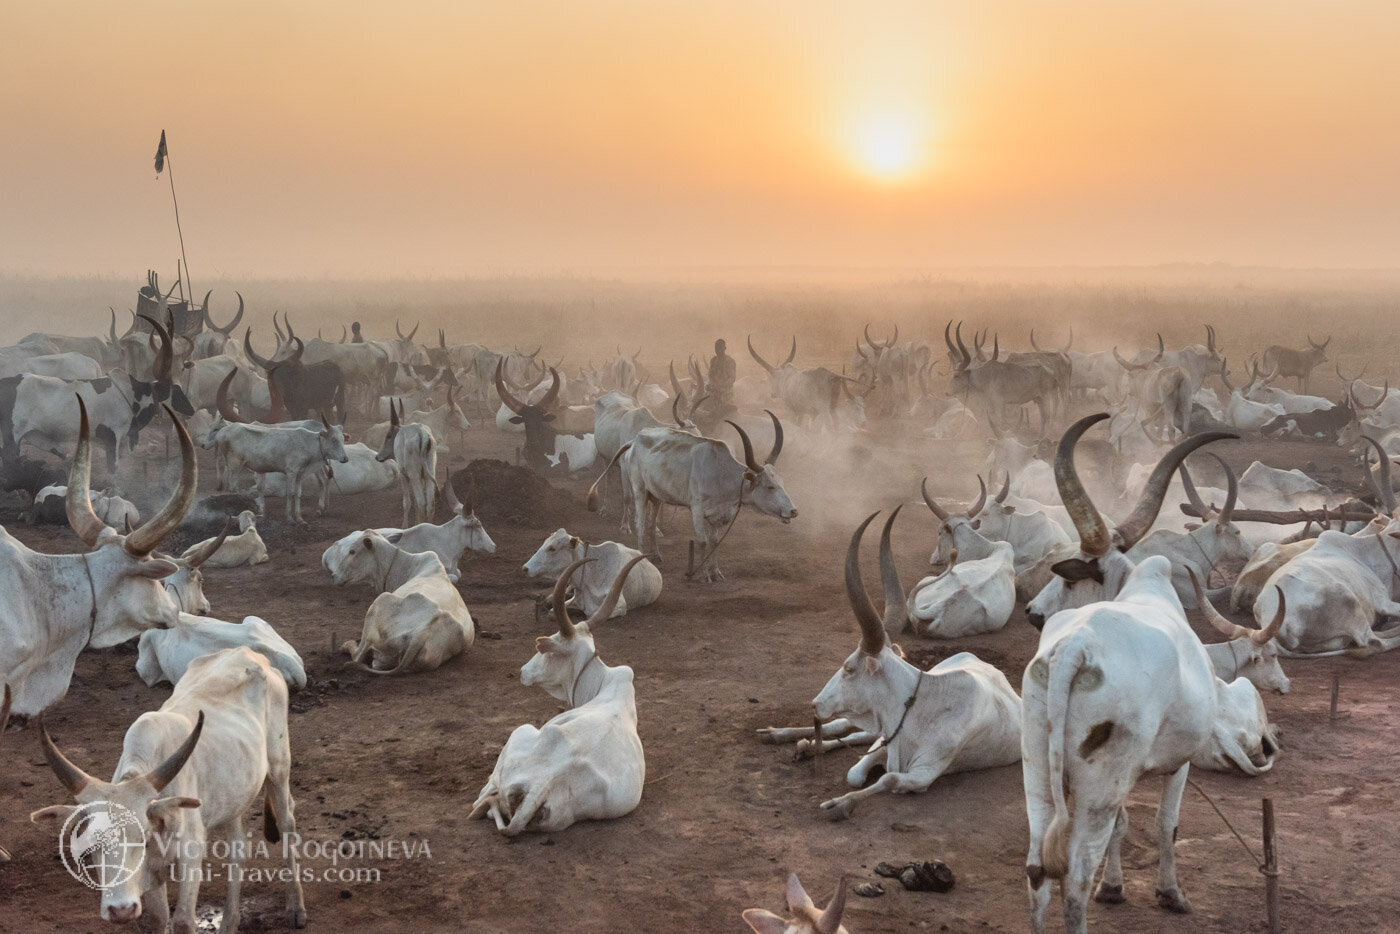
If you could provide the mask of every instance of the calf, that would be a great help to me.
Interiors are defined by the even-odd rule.
[[[301,507],[302,485],[307,475],[327,461],[345,463],[349,460],[345,450],[343,427],[322,420],[319,432],[302,428],[283,428],[255,424],[225,423],[210,431],[209,442],[222,452],[231,473],[244,466],[257,475],[257,503],[260,516],[265,510],[266,478],[269,473],[283,473],[289,481],[285,501],[286,520],[304,523]]]
[[[407,553],[373,530],[366,530],[347,548],[331,547],[323,557],[323,565],[330,571],[336,586],[365,582],[380,591],[365,616],[361,639],[346,641],[341,648],[350,654],[352,663],[376,674],[396,674],[433,670],[470,647],[475,639],[475,625],[456,587],[450,581],[440,559],[433,553]]]
[[[848,549],[845,568],[846,594],[863,632],[859,646],[813,700],[813,713],[820,720],[842,717],[828,726],[838,730],[854,726],[861,732],[838,741],[843,744],[881,739],[847,774],[848,782],[858,790],[821,803],[821,810],[835,820],[849,817],[858,801],[882,792],[905,793],[924,792],[942,774],[1008,765],[1021,757],[1021,700],[1002,673],[969,653],[955,654],[925,673],[907,661],[886,634],[902,630],[905,600],[888,540],[898,507],[885,524],[880,541],[880,566],[885,598],[885,620],[877,615],[859,574],[859,543],[866,528],[878,513],[870,515],[855,531]],[[795,738],[805,730],[761,730],[772,742]],[[866,787],[867,778],[878,765],[886,771]]]
[[[149,630],[143,634],[138,644],[137,673],[149,687],[164,681],[177,684],[195,659],[225,649],[246,646],[265,658],[282,676],[292,691],[305,687],[307,679],[304,665],[298,653],[264,620],[256,616],[246,616],[241,624],[181,612],[178,623],[169,629]]]
[[[441,525],[422,523],[406,529],[383,528],[374,530],[407,553],[435,553],[447,571],[449,580],[454,584],[460,581],[459,562],[464,551],[468,549],[490,554],[495,553],[496,547],[472,509],[459,502],[450,482],[443,488],[454,513],[454,517]],[[327,556],[334,549],[346,554],[361,533],[354,532],[335,543],[326,551]]]
[[[558,579],[552,597],[558,633],[536,638],[536,655],[521,668],[521,685],[537,685],[569,706],[539,729],[528,723],[514,729],[501,752],[491,775],[475,802],[468,819],[491,817],[500,833],[513,837],[527,830],[557,833],[579,820],[618,818],[630,813],[640,804],[645,776],[645,758],[638,732],[632,668],[606,665],[598,655],[592,629],[610,616],[630,570],[643,559],[633,557],[613,582],[603,606],[585,621],[574,625],[564,606],[565,591],[572,573],[585,562],[573,562]]]
[[[940,539],[940,551],[947,545],[949,549],[949,562],[941,574],[925,578],[909,593],[906,613],[921,634],[945,639],[1000,630],[1010,617],[1016,598],[1016,575],[1013,546],[1007,542],[990,542],[961,517],[947,517],[928,494],[926,480],[921,489],[926,503],[936,516],[944,520],[945,533]]]
[[[431,522],[435,508],[437,450],[434,435],[426,426],[414,423],[400,424],[400,414],[395,412],[391,418],[391,427],[376,458],[380,463],[393,459],[398,466],[403,496],[403,525],[408,526],[418,520]]]
[[[243,830],[243,814],[262,797],[266,840],[273,843],[296,830],[290,779],[291,759],[287,720],[288,686],[263,657],[246,648],[234,648],[196,659],[159,710],[142,714],[128,729],[111,783],[87,774],[64,757],[41,724],[41,742],[51,770],[80,804],[46,807],[32,813],[30,821],[65,820],[78,811],[90,808],[95,822],[106,821],[105,833],[115,829],[106,818],[114,812],[136,820],[145,847],[122,847],[121,863],[92,866],[102,886],[100,915],[106,921],[126,924],[148,910],[154,930],[164,931],[171,920],[165,882],[173,876],[179,879],[179,894],[173,920],[174,931],[193,932],[207,836],[224,841],[228,848],[227,892],[220,933],[231,934],[240,926],[241,859],[249,846]],[[307,922],[295,847],[287,847],[286,923],[299,929]]]
[[[255,526],[255,517],[252,511],[245,510],[237,516],[240,532],[236,535],[227,535],[226,531],[215,539],[207,539],[189,547],[181,557],[187,560],[198,554],[204,549],[212,547],[209,554],[201,560],[203,564],[210,567],[226,568],[257,565],[269,561],[269,553]]]
[[[642,557],[641,552],[616,542],[589,543],[561,528],[550,535],[523,567],[530,578],[561,573],[573,562],[587,559],[595,564],[578,574],[574,581],[574,595],[568,602],[590,615],[596,613],[606,600],[609,582],[615,579],[623,566],[636,557]],[[627,611],[651,604],[659,598],[663,584],[661,572],[649,561],[643,560],[638,568],[630,574],[610,618],[622,617]]]

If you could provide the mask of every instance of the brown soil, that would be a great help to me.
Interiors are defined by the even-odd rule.
[[[379,882],[314,882],[305,887],[311,929],[326,931],[740,931],[747,906],[782,910],[783,877],[792,868],[821,902],[843,874],[862,881],[879,861],[940,858],[956,872],[957,886],[947,894],[909,893],[887,879],[881,899],[851,897],[845,919],[850,931],[1023,931],[1028,923],[1023,868],[1026,832],[1019,766],[946,776],[924,795],[873,798],[841,825],[824,822],[816,805],[842,791],[854,751],[793,764],[788,749],[760,744],[757,727],[811,723],[810,700],[858,642],[839,568],[849,532],[865,511],[917,500],[917,479],[927,472],[940,496],[971,492],[976,481],[950,466],[955,456],[981,457],[979,445],[928,445],[905,426],[865,440],[880,456],[826,464],[792,436],[782,467],[802,515],[788,527],[746,511],[719,553],[728,581],[704,586],[683,580],[687,516],[671,515],[663,545],[667,588],[658,604],[602,627],[597,644],[607,662],[633,666],[649,776],[641,806],[626,818],[511,841],[465,816],[511,729],[523,722],[543,723],[560,705],[515,680],[545,626],[534,617],[534,598],[548,583],[526,579],[520,564],[559,525],[594,540],[618,537],[616,517],[531,513],[529,501],[497,513],[484,486],[476,494],[498,552],[464,558],[462,593],[483,628],[497,634],[434,673],[388,679],[345,668],[335,644],[358,632],[370,593],[334,587],[319,565],[321,549],[350,529],[396,523],[400,493],[339,500],[307,529],[278,535],[271,564],[209,573],[207,591],[219,616],[263,615],[302,652],[312,684],[292,699],[293,785],[300,833],[307,839],[427,841],[432,859],[353,861],[351,867],[380,869]],[[1285,662],[1293,692],[1265,699],[1285,745],[1275,770],[1260,779],[1197,771],[1192,775],[1258,853],[1260,798],[1272,797],[1278,814],[1283,914],[1289,931],[1394,930],[1397,901],[1390,872],[1400,852],[1393,686],[1400,677],[1400,652],[1368,659]],[[1191,917],[1168,916],[1154,906],[1153,812],[1162,781],[1146,778],[1131,797],[1125,905],[1090,908],[1095,931],[1264,931],[1264,881],[1254,862],[1198,793],[1187,790],[1176,849],[1181,883],[1196,909]],[[0,932],[100,930],[97,895],[68,878],[58,860],[52,832],[27,823],[30,810],[67,800],[44,761],[33,726],[0,739],[0,839],[15,857],[0,869]],[[130,721],[163,702],[170,688],[146,688],[135,676],[129,651],[100,651],[80,657],[70,691],[47,718],[66,754],[96,775],[110,772]],[[905,639],[921,663],[967,649],[1003,669],[1016,685],[1038,639],[1019,610],[1003,631],[950,644]],[[1256,457],[1286,468],[1313,460],[1345,477],[1355,470],[1340,450],[1300,444],[1218,444],[1237,470]],[[906,586],[916,580],[932,543],[932,522],[922,509],[906,509],[895,534]],[[244,884],[244,931],[280,928],[280,887]],[[10,531],[44,551],[70,551],[77,541],[66,528],[12,526]],[[489,427],[468,434],[470,457],[509,457],[518,440]],[[203,885],[201,906],[221,905],[224,884]],[[1328,722],[1329,687],[1340,676],[1339,718]],[[578,503],[591,477],[561,484]],[[867,545],[867,573],[874,582],[873,541]]]

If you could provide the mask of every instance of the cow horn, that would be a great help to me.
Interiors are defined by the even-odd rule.
[[[867,322],[864,327],[864,334],[866,342],[873,350],[880,350],[885,349],[884,346],[874,341],[869,332],[869,323]]]
[[[692,400],[688,408],[687,419],[694,422],[695,414],[699,408],[706,400],[710,398],[709,394],[704,394],[696,397]]]
[[[960,334],[961,324],[960,320],[956,326],[954,334],[956,340],[958,353],[961,355],[962,361],[960,367],[962,369],[966,369],[970,367],[972,361],[972,357],[961,338]]]
[[[1151,473],[1139,501],[1127,518],[1116,527],[1114,534],[1118,541],[1118,546],[1125,551],[1133,546],[1147,533],[1158,515],[1172,475],[1191,452],[1213,441],[1239,438],[1238,433],[1227,431],[1209,431],[1194,435],[1181,441],[1166,453]]]
[[[150,324],[155,334],[159,337],[161,346],[158,352],[153,374],[153,382],[169,382],[173,361],[173,349],[169,331],[155,319],[143,314],[138,316]]]
[[[1074,337],[1072,324],[1069,329],[1069,337],[1067,343],[1061,351],[1063,353],[1068,353],[1072,347]]]
[[[454,484],[449,476],[443,487],[443,490],[450,508],[455,512],[461,512],[464,516],[468,511],[456,494]]]
[[[945,343],[948,348],[950,355],[955,355],[959,352],[953,344],[950,333],[953,325],[951,318],[945,326],[945,333],[944,331]]]
[[[1308,333],[1307,338],[1310,345],[1315,349],[1320,351],[1325,350],[1330,343],[1331,337],[1330,335],[1325,341],[1320,344],[1314,341]]]
[[[1152,364],[1160,363],[1164,355],[1164,342],[1159,331],[1157,335],[1158,350],[1156,355],[1151,362]]]
[[[546,410],[552,409],[557,402],[560,390],[561,384],[559,373],[554,367],[550,367],[549,371],[552,380],[550,389],[538,404],[539,408]]]
[[[684,422],[679,412],[679,404],[682,398],[678,395],[673,398],[672,409],[673,419],[678,427],[684,427]]]
[[[207,545],[186,559],[184,563],[191,568],[197,568],[216,553],[226,540],[233,526],[233,518],[227,518],[218,536]]]
[[[81,396],[75,394],[78,401],[80,418],[78,442],[73,464],[70,471],[65,502],[67,517],[72,528],[82,541],[89,547],[95,546],[101,532],[108,527],[95,515],[90,498],[91,459],[90,426],[85,403]]]
[[[1255,645],[1262,646],[1275,637],[1283,624],[1286,613],[1286,597],[1281,587],[1276,584],[1275,589],[1278,595],[1278,606],[1274,617],[1267,626],[1259,630],[1250,630],[1248,636]]]
[[[208,296],[206,296],[206,306],[204,314],[204,318],[210,329],[222,333],[227,339],[241,321],[245,311],[245,304],[241,292],[235,291],[238,298],[238,309],[234,319],[226,327],[218,327],[212,320],[207,311]]]
[[[1054,471],[1057,487],[1064,505],[1079,533],[1081,552],[1092,557],[1101,557],[1109,552],[1111,544],[1105,522],[1080,482],[1074,463],[1074,450],[1080,437],[1093,425],[1110,417],[1108,413],[1098,413],[1083,417],[1068,428],[1058,444]]]
[[[991,360],[995,363],[999,358],[999,334],[994,334],[994,345],[993,354]]]
[[[391,424],[391,428],[398,428],[400,425],[399,414],[395,405],[395,401],[393,397],[390,397]]]
[[[647,558],[643,555],[637,555],[624,566],[612,583],[604,599],[595,612],[585,622],[591,629],[604,622],[611,616],[622,594],[628,576],[635,566]]]
[[[1182,482],[1184,491],[1190,503],[1199,513],[1202,518],[1207,518],[1208,508],[1201,499],[1188,470],[1184,460],[1178,469]]]
[[[290,318],[289,313],[283,311],[282,315],[287,334],[287,339],[289,342],[297,339],[290,322]]]
[[[1258,631],[1234,623],[1224,617],[1211,603],[1194,568],[1189,563],[1186,567],[1198,604],[1207,620],[1213,627],[1228,639],[1251,638]]]
[[[1238,483],[1234,472],[1224,460],[1214,453],[1209,454],[1215,459],[1225,473],[1227,488],[1225,503],[1216,521],[1223,526],[1231,523],[1238,499]]]
[[[751,339],[751,335],[747,337],[748,348],[751,355],[767,373],[771,376],[775,368],[762,358],[753,347]]]
[[[1004,481],[1001,489],[995,496],[994,501],[999,504],[1004,503],[1009,493],[1011,479],[1009,469],[1005,473]]]
[[[439,348],[446,350],[445,337],[445,333],[443,329],[439,328],[438,330],[439,334]]]
[[[179,485],[165,505],[153,516],[124,539],[124,547],[127,553],[135,557],[144,557],[157,547],[180,523],[194,500],[197,487],[197,464],[193,445],[187,430],[168,404],[161,405],[174,423],[181,451],[182,467]]]
[[[414,338],[421,324],[421,321],[415,323],[414,327],[404,339],[411,342]]]
[[[1387,513],[1393,515],[1396,510],[1396,499],[1393,487],[1391,483],[1391,476],[1389,456],[1378,441],[1370,435],[1362,434],[1363,439],[1375,449],[1379,460],[1378,472],[1373,472],[1369,464],[1369,450],[1366,454],[1366,471],[1369,479]]]
[[[404,339],[404,335],[402,331],[401,332],[400,322],[397,317],[395,321],[395,326],[397,335],[400,339]]]
[[[947,522],[949,518],[949,514],[939,506],[927,491],[927,476],[921,482],[921,493],[927,506],[941,522]]]
[[[1237,389],[1230,381],[1228,377],[1228,358],[1222,358],[1219,373],[1222,383],[1229,392],[1233,394]],[[1256,364],[1251,375],[1251,383],[1258,379],[1257,364]]]
[[[772,448],[764,463],[768,465],[776,464],[775,463],[782,450],[784,442],[784,431],[781,423],[777,416],[770,410],[765,409],[766,414],[768,414],[773,423],[775,436]]]
[[[858,340],[855,345],[858,355],[864,360],[869,360],[863,346]]]
[[[883,526],[879,547],[879,563],[885,602],[883,628],[889,638],[902,633],[907,623],[905,593],[900,580],[892,552],[891,541],[891,530],[897,516],[902,508],[901,504],[896,506]]]
[[[271,371],[276,365],[274,362],[266,358],[261,357],[252,349],[250,337],[251,333],[251,327],[245,329],[244,348],[245,354],[250,361],[266,371]]]
[[[783,366],[791,365],[795,357],[797,350],[797,343],[795,335],[792,338],[792,344],[790,352],[787,358],[784,362]]]
[[[873,519],[880,514],[876,511],[866,518],[854,532],[849,545],[845,565],[845,582],[848,599],[862,631],[862,635],[859,650],[869,656],[878,655],[887,644],[888,638],[881,619],[876,613],[861,576],[859,564],[859,545],[864,532]]]
[[[78,795],[90,784],[101,784],[98,780],[83,771],[64,756],[54,743],[41,717],[39,722],[41,743],[48,764],[62,785],[74,796]]]
[[[1030,331],[1030,342],[1033,348],[1037,352],[1041,352],[1041,350],[1038,346],[1035,340],[1034,335],[1034,327]]]
[[[275,309],[273,318],[274,328],[278,340],[279,348],[286,340],[286,336],[278,319],[279,311]]]
[[[295,367],[299,365],[305,348],[304,342],[298,337],[292,337],[290,340],[296,344],[296,350],[281,363],[291,367]]]
[[[115,330],[115,311],[113,307],[109,306],[110,317],[109,332],[109,341],[114,346],[118,345],[119,339]]]
[[[495,374],[495,384],[499,395],[503,403],[518,416],[522,411],[525,405],[514,397],[506,388],[503,378],[503,373],[505,358],[501,357],[498,361]]]
[[[344,324],[342,324],[342,336],[338,343],[345,344],[348,338],[348,330]]]
[[[163,790],[176,776],[184,766],[193,752],[202,732],[205,720],[203,710],[199,710],[196,724],[189,736],[180,747],[145,777],[157,792]]]
[[[1369,358],[1363,365],[1359,373],[1352,377],[1345,376],[1340,369],[1339,364],[1334,363],[1334,368],[1339,378],[1344,382],[1353,383],[1357,380],[1361,379],[1369,365]]]
[[[977,516],[986,505],[987,495],[987,489],[984,481],[979,473],[978,478],[980,490],[979,497],[965,513],[966,517],[971,519]]]
[[[1122,357],[1117,350],[1116,346],[1113,346],[1112,352],[1115,359],[1122,368],[1129,371],[1141,370],[1146,368],[1149,364],[1137,364],[1129,362]]]
[[[669,377],[673,388],[673,392],[675,400],[684,401],[684,393],[674,372],[674,361],[672,360],[668,366]]]
[[[744,428],[729,419],[724,420],[733,427],[738,433],[741,439],[744,453],[744,463],[748,470],[756,474],[761,472],[761,468],[756,464],[752,443]]]
[[[235,365],[221,382],[216,393],[216,409],[221,417],[227,422],[234,423],[245,423],[248,421],[234,410],[228,398],[228,394],[231,384],[237,373],[237,368]]]
[[[584,559],[573,563],[559,576],[552,593],[552,604],[560,636],[567,640],[573,639],[577,629],[569,617],[565,602],[565,594],[569,583],[575,571],[580,567],[588,563],[592,563],[595,559]]]

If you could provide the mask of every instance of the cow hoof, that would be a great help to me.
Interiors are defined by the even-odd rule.
[[[818,744],[813,740],[803,739],[798,741],[793,752],[792,761],[801,761],[815,757],[818,753]]]
[[[1096,892],[1094,897],[1097,902],[1108,904],[1120,904],[1126,901],[1121,884],[1109,884],[1105,882],[1100,884]]]
[[[305,927],[307,922],[307,915],[304,908],[289,908],[287,911],[287,925],[292,928],[297,929],[301,929]]]
[[[1165,891],[1158,889],[1156,893],[1159,906],[1174,913],[1186,914],[1191,912],[1191,906],[1182,892],[1178,888],[1170,891]]]
[[[822,803],[820,807],[824,815],[828,820],[837,821],[849,819],[854,809],[853,803],[846,799],[833,799]]]

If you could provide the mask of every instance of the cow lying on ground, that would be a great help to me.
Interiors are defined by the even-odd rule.
[[[242,817],[261,796],[266,840],[273,843],[297,831],[290,787],[291,758],[287,722],[288,687],[262,656],[246,648],[233,648],[196,659],[159,710],[142,714],[127,731],[111,783],[87,774],[63,756],[41,725],[41,740],[50,768],[81,807],[98,808],[88,833],[111,832],[111,807],[119,805],[137,821],[145,846],[121,847],[121,863],[94,865],[91,870],[103,884],[100,913],[105,922],[129,923],[147,911],[155,930],[164,931],[172,918],[166,896],[167,879],[178,878],[179,894],[173,920],[176,931],[193,932],[208,836],[227,843],[229,868],[221,934],[231,934],[240,927],[240,863],[248,847]],[[295,846],[287,849],[287,924],[298,929],[307,923]],[[33,811],[30,821],[64,821],[80,808],[63,804]]]
[[[560,575],[552,597],[558,633],[536,638],[537,654],[521,668],[521,685],[537,685],[569,707],[538,729],[529,723],[516,728],[500,753],[492,773],[475,802],[468,819],[491,817],[500,833],[513,837],[527,830],[556,832],[580,820],[617,818],[632,812],[640,804],[645,776],[645,759],[638,731],[632,668],[606,665],[598,655],[591,628],[609,617],[630,571],[642,560],[639,556],[628,563],[614,581],[603,605],[584,622],[573,624],[563,604],[570,576],[585,562],[574,562]]]
[[[283,677],[291,690],[301,690],[307,681],[304,664],[298,653],[264,620],[256,616],[245,617],[242,623],[235,623],[181,612],[178,623],[169,629],[147,630],[138,642],[137,673],[149,687],[164,681],[177,684],[194,659],[223,649],[245,646],[265,657]]]
[[[237,518],[240,531],[237,535],[228,535],[203,561],[204,566],[224,568],[256,565],[270,560],[268,551],[255,526],[255,516],[253,512],[244,510]],[[219,539],[207,539],[188,548],[181,557],[186,559],[198,554],[200,550],[212,545]]]
[[[548,574],[557,576],[575,561],[588,560],[594,562],[576,575],[573,582],[574,595],[568,602],[590,616],[596,613],[606,599],[611,583],[630,560],[642,556],[640,552],[616,542],[589,543],[561,528],[550,535],[524,566],[525,572],[532,578]],[[651,604],[659,598],[663,584],[661,572],[649,561],[644,560],[629,576],[610,618],[622,617],[630,610]]]
[[[447,572],[449,580],[455,584],[460,580],[459,564],[463,553],[468,549],[493,555],[497,547],[470,506],[460,503],[450,482],[442,488],[455,515],[441,526],[423,522],[406,529],[381,528],[374,531],[409,554],[429,552],[437,555]],[[330,559],[333,552],[344,556],[360,537],[361,532],[354,532],[339,540],[327,549],[323,563]]]
[[[374,530],[365,530],[346,549],[333,544],[323,556],[323,565],[330,571],[336,586],[367,582],[379,592],[366,614],[360,640],[348,640],[340,648],[350,654],[352,663],[376,674],[397,674],[433,670],[470,647],[475,639],[475,625],[458,591],[449,579],[440,559],[434,553],[407,553]]]

